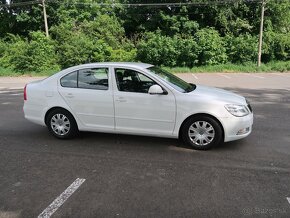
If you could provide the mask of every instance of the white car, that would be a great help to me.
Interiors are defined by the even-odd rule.
[[[26,85],[24,91],[24,110],[25,118],[40,125],[46,125],[52,134],[61,139],[74,137],[79,131],[86,131],[143,135],[163,137],[180,138],[195,149],[205,150],[221,143],[244,138],[252,132],[253,116],[251,107],[244,97],[225,90],[198,85],[190,84],[171,74],[153,65],[142,63],[92,63],[72,67],[61,71],[41,81],[33,82]]]

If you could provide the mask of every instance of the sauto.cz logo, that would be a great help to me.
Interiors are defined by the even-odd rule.
[[[271,215],[269,216],[276,214],[276,215],[280,214],[284,214],[286,213],[286,209],[284,208],[263,208],[256,207],[252,208],[245,208],[242,210],[242,214],[245,216],[256,215],[260,214],[261,215]]]

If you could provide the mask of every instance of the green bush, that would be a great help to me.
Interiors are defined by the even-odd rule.
[[[235,63],[245,63],[247,62],[256,61],[257,57],[258,49],[258,38],[249,34],[243,34],[245,35],[240,35],[237,37],[235,37],[231,35],[227,35],[225,38],[227,51],[227,55],[230,62]]]
[[[264,35],[263,50],[263,60],[266,61],[282,60],[287,61],[285,60],[290,60],[290,33],[276,33],[272,31],[266,31]]]
[[[155,33],[151,32],[147,33],[146,34],[143,39],[138,45],[137,57],[139,61],[146,62],[158,65],[162,65],[172,67],[177,65],[176,58],[179,54],[176,48],[176,38],[166,37],[168,36],[162,36],[159,31]]]
[[[37,72],[53,69],[59,69],[59,66],[57,64],[58,58],[56,54],[55,49],[54,42],[50,39],[45,36],[42,32],[31,32],[30,34],[31,40],[23,39],[18,36],[10,35],[7,37],[5,42],[2,41],[0,47],[1,51],[0,62],[2,66],[14,70],[22,72],[32,71]]]
[[[177,61],[177,66],[188,67],[192,67],[198,64],[199,60],[198,61],[199,52],[199,48],[197,43],[194,39],[193,37],[189,37],[185,38],[176,37],[176,41],[175,39],[176,44],[176,48],[178,51],[178,56],[176,57]]]
[[[21,72],[22,64],[26,61],[22,61],[27,58],[25,54],[28,46],[28,44],[27,40],[22,39],[21,37],[10,34],[5,38],[5,40],[0,42],[1,46],[0,62],[1,66],[7,68],[20,70]]]
[[[64,68],[75,65],[93,62],[97,62],[108,61],[110,56],[110,51],[113,49],[102,40],[94,40],[82,33],[75,33],[70,36],[67,40],[63,42],[58,45],[58,49],[60,58],[60,65]]]
[[[159,31],[152,33],[147,33],[143,39],[138,46],[137,57],[139,61],[152,63],[157,65],[170,66],[168,67],[183,66],[192,67],[196,65],[212,65],[221,63],[225,63],[227,60],[226,50],[224,45],[223,38],[219,36],[218,32],[212,29],[203,29],[196,32],[195,38],[190,36],[182,37],[178,35],[171,37],[161,35]]]
[[[63,69],[64,68],[80,64],[92,62],[115,61],[134,61],[136,56],[136,51],[129,41],[124,38],[124,31],[116,20],[107,15],[99,15],[100,20],[89,22],[85,22],[81,25],[77,27],[74,26],[70,23],[64,23],[51,29],[52,36],[57,42],[57,48],[60,60],[59,62]]]
[[[60,68],[58,64],[58,57],[56,54],[55,46],[55,42],[51,39],[45,36],[46,35],[42,32],[36,31],[38,32],[31,32],[30,35],[31,39],[25,52],[26,57],[23,61],[23,65],[18,67],[19,69],[20,67],[28,71],[35,71],[37,72],[44,71],[52,69],[57,70]]]
[[[112,47],[115,48],[120,48],[121,44],[122,41],[125,36],[125,31],[118,20],[117,20],[115,16],[110,16],[106,14],[104,15],[100,15],[93,21],[88,22],[84,22],[80,27],[82,32],[88,36],[89,36],[95,39],[103,40]]]
[[[135,61],[136,57],[136,49],[133,49],[129,51],[127,51],[123,49],[118,49],[116,50],[111,50],[110,55],[110,61],[119,62],[128,62]]]
[[[221,37],[217,31],[212,28],[206,28],[199,30],[195,35],[196,40],[198,47],[198,55],[199,65],[212,65],[224,63],[228,60],[227,59],[225,44],[222,37]]]

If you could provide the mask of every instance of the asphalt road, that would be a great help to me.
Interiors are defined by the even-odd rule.
[[[209,151],[196,151],[190,149],[177,140],[172,139],[95,133],[82,133],[80,137],[73,140],[58,140],[51,136],[46,128],[30,123],[24,119],[22,110],[23,100],[21,87],[26,80],[18,79],[0,78],[0,218],[36,217],[52,203],[60,194],[62,203],[51,217],[204,217],[290,217],[290,188],[290,74],[182,74],[181,77],[192,82],[219,86],[243,95],[251,101],[255,116],[253,133],[246,139],[228,143]],[[73,193],[61,195],[78,177],[86,180],[76,188]]]

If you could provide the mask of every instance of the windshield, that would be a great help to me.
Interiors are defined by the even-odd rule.
[[[177,90],[184,93],[193,91],[196,87],[194,84],[190,84],[186,82],[178,77],[162,69],[155,66],[153,66],[146,69],[148,69],[148,70],[160,78],[172,87]]]

